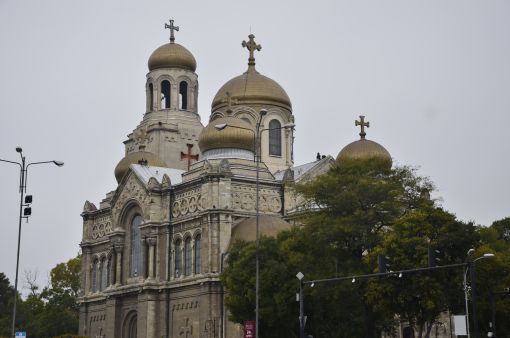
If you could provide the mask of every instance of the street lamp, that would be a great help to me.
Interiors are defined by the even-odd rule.
[[[299,298],[300,313],[299,318],[300,327],[299,328],[299,338],[305,338],[305,332],[304,330],[305,326],[304,305],[304,286],[303,281],[304,275],[302,272],[298,272],[296,275],[300,283]]]
[[[259,177],[261,157],[261,135],[263,131],[287,129],[293,129],[296,125],[293,123],[288,123],[282,126],[275,128],[265,128],[261,129],[262,118],[269,112],[265,109],[261,109],[259,112],[259,117],[256,124],[256,128],[254,133],[255,143],[256,180],[256,203],[255,207],[256,215],[256,293],[255,320],[256,324],[255,329],[257,338],[259,337],[259,273],[260,269],[259,256],[259,220],[260,216],[259,203],[259,183],[260,179]],[[215,129],[222,130],[228,127],[230,127],[249,130],[253,132],[253,130],[251,129],[230,125],[226,123],[214,125]]]
[[[0,159],[1,162],[16,164],[20,167],[20,184],[19,189],[20,195],[19,218],[18,236],[15,280],[15,284],[12,321],[11,337],[15,338],[15,326],[17,302],[18,275],[19,267],[20,242],[21,234],[21,227],[22,219],[26,218],[28,223],[28,218],[31,214],[31,209],[29,205],[32,201],[32,196],[30,195],[25,196],[27,184],[28,172],[28,167],[32,165],[52,163],[59,167],[63,166],[64,162],[55,160],[26,163],[26,158],[22,152],[22,147],[16,147],[16,152],[20,154],[21,162],[18,162]]]
[[[467,295],[467,275],[468,271],[470,272],[471,288],[472,315],[473,319],[474,333],[474,338],[479,338],[479,330],[477,317],[476,296],[476,262],[483,259],[494,257],[494,254],[490,253],[486,253],[476,259],[472,259],[471,256],[475,251],[474,249],[470,249],[467,253],[467,262],[466,269],[464,275],[464,284],[465,294],[466,312],[467,336],[470,337],[469,326],[468,302]]]

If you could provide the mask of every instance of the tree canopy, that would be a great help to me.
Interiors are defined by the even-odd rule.
[[[50,283],[40,291],[34,276],[32,280],[28,280],[30,294],[23,300],[19,295],[15,329],[25,331],[31,337],[38,338],[55,337],[63,335],[76,335],[78,331],[78,310],[77,297],[80,290],[80,265],[81,257],[79,256],[64,263],[57,264],[50,272]],[[0,337],[9,337],[11,333],[12,315],[12,303],[14,291],[4,274],[0,272]]]
[[[485,237],[493,237],[495,246],[501,246],[509,227],[507,221],[499,221],[490,234],[488,230],[484,233],[472,223],[461,222],[452,214],[442,209],[430,196],[435,186],[426,178],[421,177],[410,167],[389,168],[386,163],[371,160],[353,162],[334,167],[327,173],[310,182],[295,187],[296,191],[305,197],[311,207],[297,222],[301,225],[279,235],[277,239],[262,238],[260,242],[261,271],[260,326],[261,334],[265,337],[298,336],[298,305],[295,298],[299,285],[295,275],[300,270],[307,280],[312,280],[342,276],[362,275],[377,272],[377,255],[382,254],[391,258],[391,270],[428,267],[428,249],[437,250],[441,265],[465,262],[467,250],[482,247]],[[305,288],[305,313],[308,317],[306,329],[311,335],[323,337],[377,337],[382,331],[391,332],[399,319],[416,328],[418,336],[429,336],[432,323],[437,322],[441,313],[447,310],[463,313],[462,269],[446,270],[384,278],[327,283]],[[227,292],[226,303],[234,321],[240,323],[254,318],[255,243],[238,242],[231,250],[222,276]]]

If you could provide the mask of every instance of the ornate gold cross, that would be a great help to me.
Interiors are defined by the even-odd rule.
[[[250,66],[254,66],[255,64],[254,52],[255,50],[260,51],[261,49],[261,45],[256,43],[254,40],[255,36],[252,34],[248,35],[249,40],[248,42],[244,41],[242,42],[242,46],[248,49],[250,54],[249,55],[249,61],[248,65]]]
[[[365,128],[366,126],[368,129],[369,125],[369,122],[367,121],[366,123],[364,120],[365,116],[360,115],[360,121],[355,120],[355,126],[361,126],[361,131],[359,135],[360,135],[362,139],[364,139],[366,135]]]
[[[165,29],[170,29],[170,39],[171,43],[174,43],[175,39],[174,35],[174,31],[179,31],[179,26],[174,26],[174,21],[175,20],[171,19],[169,20],[170,24],[166,24],[165,22]]]

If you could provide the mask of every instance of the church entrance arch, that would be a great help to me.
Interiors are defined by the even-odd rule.
[[[122,331],[122,338],[137,338],[137,315],[136,311],[133,311],[129,313],[128,314],[125,318]]]

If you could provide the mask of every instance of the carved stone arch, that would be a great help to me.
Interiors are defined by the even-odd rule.
[[[163,74],[158,77],[157,80],[158,87],[155,91],[155,99],[158,103],[154,106],[159,110],[164,109],[169,109],[173,108],[173,101],[175,100],[176,92],[176,84],[175,79],[171,76],[167,74]],[[169,81],[169,85],[167,89],[161,84],[165,81]],[[162,102],[162,95],[165,99],[164,105]]]
[[[176,78],[176,83],[179,83],[183,81],[187,82],[188,86],[190,86],[189,89],[191,89],[191,87],[194,83],[194,82],[189,76],[185,75],[181,75]]]
[[[125,230],[130,230],[126,226],[133,217],[136,212],[141,215],[144,220],[144,211],[142,205],[137,199],[131,198],[125,202],[117,218],[117,227],[120,227]]]
[[[253,126],[255,126],[258,120],[258,114],[253,108],[244,106],[239,106],[241,107],[236,107],[233,112],[233,116],[243,119],[248,122]]]
[[[183,241],[186,241],[188,238],[193,239],[193,235],[192,232],[188,231],[186,231],[183,235],[182,237]]]
[[[124,318],[122,322],[122,328],[121,337],[124,338],[137,338],[137,312],[135,310],[128,312],[124,317]]]
[[[200,235],[201,237],[202,233],[202,230],[199,228],[195,229],[192,233],[192,238],[194,239],[198,236]]]
[[[182,234],[178,233],[176,234],[174,234],[172,240],[172,245],[174,246],[177,241],[180,240],[181,240],[181,243],[184,239],[184,236]]]
[[[159,85],[160,87],[161,82],[165,80],[168,80],[172,86],[174,86],[178,83],[175,78],[168,74],[163,74],[159,76],[158,76],[156,80],[156,83],[158,87],[158,90],[160,90]]]
[[[212,113],[209,120],[209,123],[219,118],[222,118],[226,116],[223,112],[219,111],[216,111]]]

